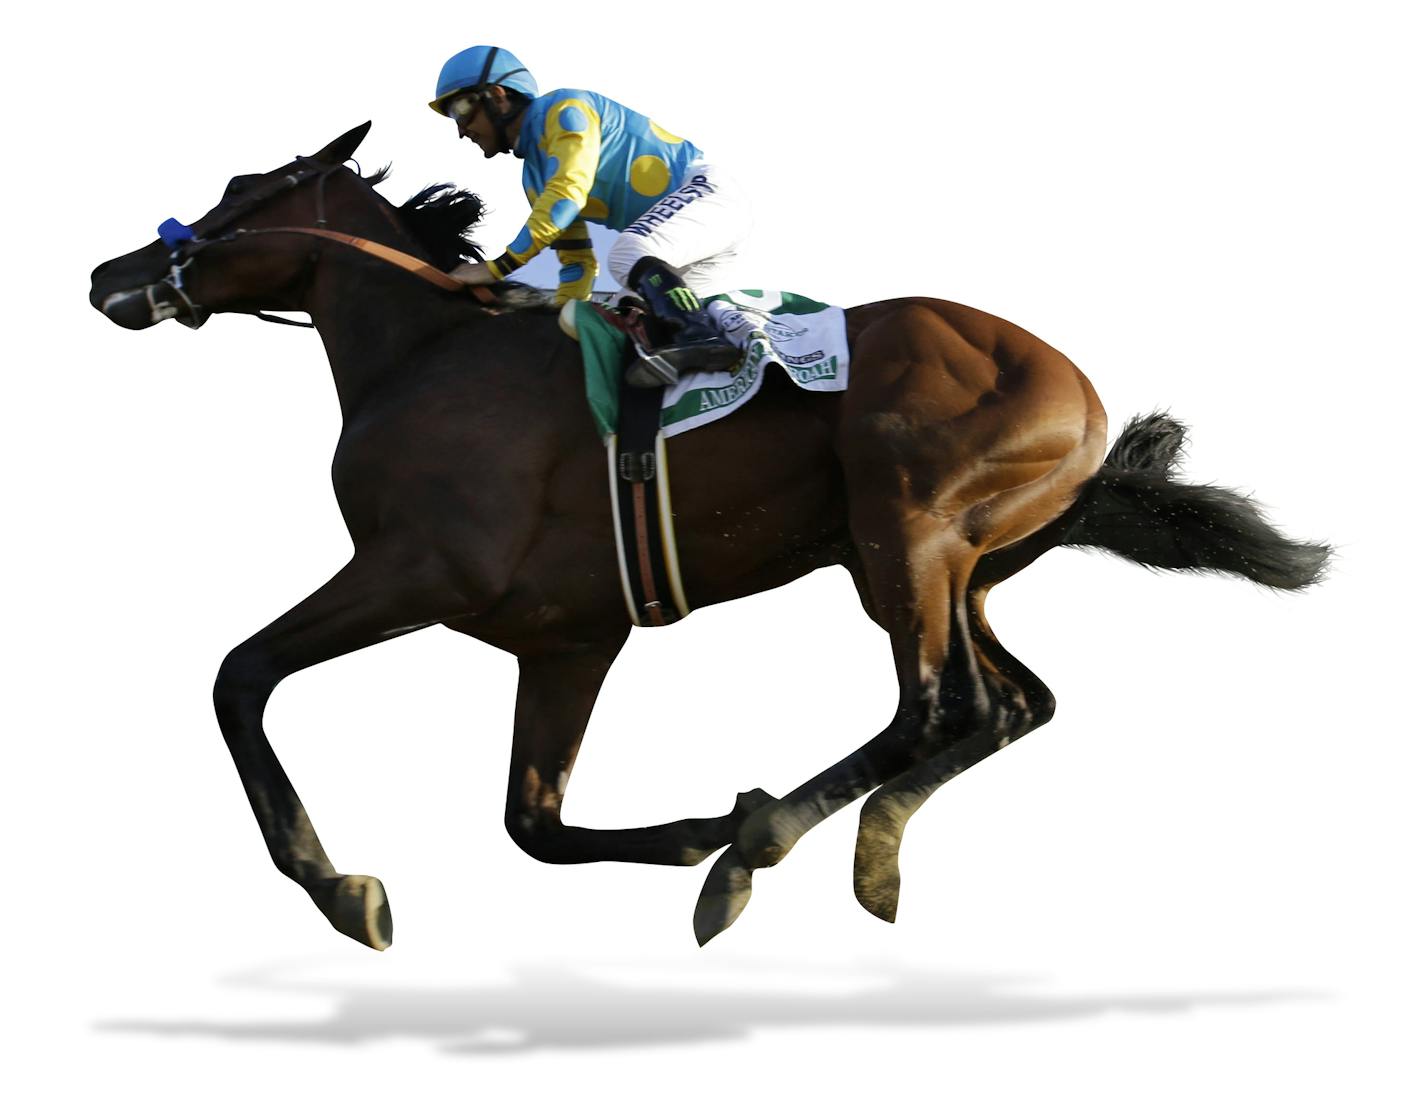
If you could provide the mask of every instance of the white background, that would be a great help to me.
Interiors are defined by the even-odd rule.
[[[266,4],[49,9],[6,47],[5,748],[5,1060],[25,1091],[437,1090],[759,1090],[794,1079],[839,1092],[930,1085],[963,1092],[1417,1091],[1420,981],[1417,490],[1420,260],[1417,39],[1401,4],[1032,4],[690,6]],[[1168,407],[1192,427],[1189,476],[1252,489],[1287,531],[1338,545],[1333,577],[1308,595],[1277,596],[1225,578],[1151,574],[1109,557],[1057,551],[997,592],[989,607],[998,635],[1057,692],[1056,721],[941,791],[908,830],[899,924],[865,915],[849,889],[856,810],[843,811],[765,873],[742,920],[700,952],[689,923],[704,869],[540,865],[513,847],[500,820],[516,669],[507,655],[436,629],[304,672],[279,688],[268,730],[339,868],[382,876],[392,897],[397,945],[380,955],[338,936],[269,861],[210,712],[210,685],[223,653],[323,581],[349,553],[326,471],[340,416],[316,336],[231,317],[131,334],[87,308],[88,269],[215,203],[229,175],[268,170],[371,117],[363,167],[394,162],[390,198],[448,179],[481,191],[494,208],[479,239],[496,254],[526,215],[514,160],[485,161],[424,106],[445,57],[480,40],[512,47],[546,86],[588,86],[645,111],[737,170],[757,201],[756,282],[846,304],[902,294],[942,295],[1006,316],[1064,350],[1095,382],[1117,430],[1131,413]],[[613,827],[725,811],[747,786],[784,792],[881,728],[895,699],[887,648],[837,571],[631,639],[600,701],[567,802],[570,822]]]

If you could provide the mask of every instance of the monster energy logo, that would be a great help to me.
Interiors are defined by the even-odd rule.
[[[689,289],[685,287],[677,287],[667,292],[667,299],[676,307],[683,311],[695,313],[701,306],[696,295]]]

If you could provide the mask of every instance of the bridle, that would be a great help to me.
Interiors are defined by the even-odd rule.
[[[484,286],[470,287],[414,256],[375,241],[327,229],[324,188],[331,174],[345,169],[343,164],[332,164],[300,156],[293,162],[302,166],[239,198],[204,225],[201,237],[194,228],[169,217],[158,227],[159,238],[169,249],[169,269],[167,275],[144,289],[154,323],[171,318],[196,330],[212,314],[190,298],[184,283],[184,274],[201,252],[216,244],[233,242],[239,239],[268,234],[298,234],[337,242],[360,250],[403,269],[446,291],[470,293],[485,306],[496,304],[499,297]],[[230,228],[233,223],[275,197],[312,179],[316,180],[316,226],[278,226],[262,228]],[[246,313],[268,322],[311,328],[313,323],[288,319],[258,311]],[[183,305],[158,299],[157,292],[165,285]],[[315,239],[309,255],[309,266],[314,267],[320,255]]]

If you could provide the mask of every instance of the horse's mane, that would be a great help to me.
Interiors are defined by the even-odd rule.
[[[403,227],[428,254],[431,262],[441,269],[450,269],[463,261],[480,262],[483,258],[482,251],[469,235],[472,228],[479,223],[486,210],[484,202],[475,194],[446,182],[427,186],[398,207],[390,205]],[[499,302],[493,308],[486,306],[486,311],[558,311],[556,297],[551,291],[511,281],[498,283],[492,288]],[[389,178],[390,164],[370,175],[357,175],[376,193],[374,187]],[[595,299],[609,295],[596,293]]]
[[[481,219],[485,211],[484,203],[476,194],[447,183],[438,183],[426,187],[395,209],[404,227],[431,256],[433,263],[441,269],[448,269],[463,261],[481,262],[483,256],[480,249],[469,236],[470,231]],[[388,178],[391,169],[389,165],[363,179],[373,187]]]

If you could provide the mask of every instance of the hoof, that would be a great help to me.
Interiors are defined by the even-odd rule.
[[[344,875],[328,881],[325,893],[312,895],[334,928],[343,934],[379,951],[390,947],[393,937],[391,913],[383,885],[376,877],[362,875]]]
[[[904,830],[884,811],[882,798],[878,794],[871,797],[862,810],[855,851],[853,881],[855,895],[860,904],[874,916],[891,923],[895,923],[900,889],[900,874],[898,866],[898,854]]]
[[[751,897],[751,871],[734,847],[729,848],[714,863],[705,881],[694,912],[694,932],[699,946],[704,946],[733,923],[745,907]]]
[[[897,863],[883,861],[863,866],[858,855],[854,873],[854,892],[859,903],[871,914],[889,923],[895,923],[898,906],[900,879]]]

